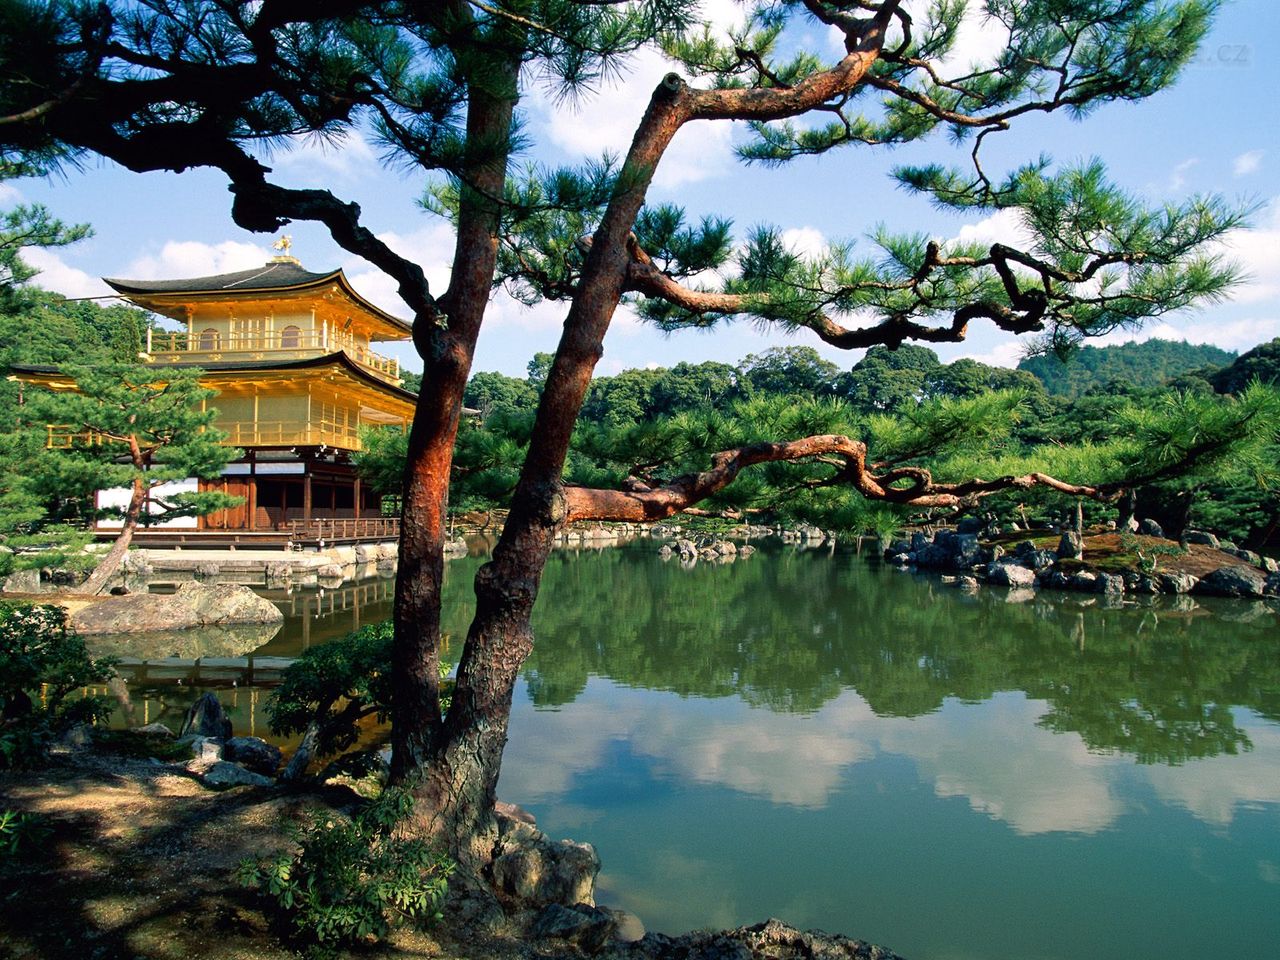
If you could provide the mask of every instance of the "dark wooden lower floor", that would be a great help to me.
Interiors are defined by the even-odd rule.
[[[308,472],[288,475],[250,473],[243,475],[229,475],[199,483],[201,491],[218,491],[242,499],[239,505],[200,518],[198,529],[255,532],[288,531],[297,523],[308,525],[317,520],[345,520],[382,519],[382,497],[373,491],[349,468],[344,471],[337,464],[323,470],[313,469],[311,464],[305,464]]]
[[[199,492],[220,492],[240,499],[237,505],[197,518],[193,526],[142,527],[134,537],[143,546],[221,546],[271,549],[391,540],[399,538],[399,515],[385,516],[383,497],[364,483],[348,460],[317,450],[251,450],[217,479],[199,481]],[[100,539],[114,538],[117,524],[99,529]]]

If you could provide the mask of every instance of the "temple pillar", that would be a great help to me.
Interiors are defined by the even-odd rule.
[[[251,532],[256,530],[257,489],[256,484],[256,451],[250,450],[248,454],[249,468],[247,500],[248,515],[246,529]]]

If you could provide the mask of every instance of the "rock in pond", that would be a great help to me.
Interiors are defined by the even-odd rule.
[[[71,626],[82,635],[174,631],[210,625],[251,624],[282,624],[284,616],[275,605],[243,585],[189,582],[182,584],[174,594],[133,594],[105,599],[85,606],[71,614]]]
[[[201,778],[206,785],[218,787],[229,787],[242,785],[253,786],[270,786],[275,782],[269,778],[227,761],[216,761],[210,765],[199,774]]]
[[[761,957],[777,960],[902,960],[898,955],[880,946],[838,935],[831,935],[818,931],[801,931],[774,918],[762,923],[725,931],[697,931],[674,938],[652,933],[630,948],[627,957],[672,958],[686,958],[700,960],[754,960]]]
[[[223,754],[224,758],[241,764],[251,770],[269,777],[274,776],[283,760],[282,750],[258,737],[230,737],[225,744]]]
[[[180,737],[191,735],[200,737],[224,739],[230,737],[232,732],[231,722],[218,698],[212,693],[205,693],[195,701],[187,711],[179,733]]]
[[[1161,590],[1166,593],[1177,594],[1186,594],[1191,592],[1198,582],[1198,577],[1188,573],[1158,573],[1158,579]]]
[[[1147,536],[1155,537],[1163,539],[1165,535],[1162,527],[1157,521],[1147,518],[1140,521],[1138,527],[1138,533]]]
[[[1056,553],[1059,559],[1081,559],[1083,555],[1083,543],[1080,535],[1072,531],[1066,531],[1062,533]]]
[[[590,954],[598,953],[614,934],[617,928],[617,921],[610,913],[602,909],[584,904],[573,907],[552,903],[544,908],[532,925],[531,934],[540,939],[557,939],[576,945]]]
[[[1033,585],[1036,581],[1035,572],[1029,568],[1012,563],[1006,563],[992,562],[987,569],[987,579],[994,584],[1015,587],[1027,587]]]
[[[594,905],[594,884],[601,865],[593,845],[567,840],[552,840],[530,823],[499,816],[501,834],[492,868],[495,886],[506,894],[528,902],[573,906],[583,904]]]
[[[174,732],[166,725],[160,722],[153,722],[145,725],[132,728],[132,732],[139,735],[151,737],[160,737],[169,739],[173,739],[175,736]]]
[[[1255,599],[1264,596],[1266,579],[1260,570],[1252,567],[1234,566],[1227,566],[1214,571],[1201,579],[1194,589],[1198,593],[1226,597]]]

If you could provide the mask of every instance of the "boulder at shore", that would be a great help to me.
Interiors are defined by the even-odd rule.
[[[110,597],[74,610],[70,617],[72,627],[82,635],[179,630],[202,626],[254,623],[283,623],[283,615],[275,605],[243,585],[189,582],[182,584],[174,594],[132,594]]]

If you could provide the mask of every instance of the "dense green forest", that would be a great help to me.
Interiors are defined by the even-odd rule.
[[[953,477],[1041,469],[1079,481],[1107,478],[1139,456],[1134,445],[1144,428],[1151,443],[1167,442],[1170,417],[1187,426],[1258,382],[1280,382],[1280,339],[1236,357],[1219,349],[1157,340],[1081,350],[1064,363],[1052,357],[1011,370],[966,359],[945,363],[925,347],[872,348],[849,369],[841,369],[808,346],[775,347],[732,364],[685,362],[666,369],[636,369],[593,380],[578,426],[565,477],[572,483],[612,487],[650,483],[705,466],[709,453],[762,438],[840,432],[871,442],[873,455],[911,465],[927,453],[936,477]],[[471,377],[464,401],[475,412],[459,435],[452,502],[457,511],[503,505],[514,487],[550,356],[538,353],[522,378],[484,371]],[[0,364],[116,362],[136,356],[151,318],[133,308],[74,302],[27,285],[0,305]],[[1234,463],[1206,462],[1199,471],[1142,486],[1138,493],[1139,514],[1155,518],[1174,534],[1190,523],[1256,546],[1275,540],[1280,507],[1270,481],[1280,459],[1274,445]],[[717,514],[803,521],[845,530],[887,530],[915,518],[888,504],[871,505],[843,490],[823,485],[803,465],[775,464],[744,475],[704,507]],[[403,460],[403,434],[369,434],[368,451],[357,458],[367,477],[388,495],[398,493]],[[1062,494],[1038,493],[1025,499],[1008,493],[982,508],[1052,519],[1074,506]],[[0,423],[10,433],[20,419],[21,385],[0,380]],[[1163,410],[1163,427],[1142,424],[1144,415]],[[1115,518],[1115,508],[1091,507],[1092,519]],[[7,445],[14,457],[30,454],[11,439]]]
[[[807,346],[776,347],[732,365],[717,362],[681,363],[669,369],[636,369],[593,380],[579,423],[565,477],[574,484],[617,487],[656,482],[704,467],[711,452],[759,439],[831,432],[869,440],[873,455],[906,466],[922,463],[926,452],[935,476],[954,479],[1038,469],[1082,483],[1142,470],[1141,461],[1203,444],[1255,380],[1265,384],[1280,381],[1280,339],[1239,356],[1213,347],[1155,340],[1080,350],[1065,361],[1051,357],[1027,370],[994,367],[967,358],[945,364],[926,347],[874,348],[844,371]],[[1139,515],[1157,520],[1174,536],[1188,526],[1205,527],[1256,547],[1275,540],[1280,508],[1272,483],[1280,464],[1274,437],[1245,456],[1209,459],[1176,477],[1152,466],[1156,479],[1140,485],[1135,495]],[[549,357],[539,353],[523,378],[479,372],[469,382],[464,401],[476,414],[459,435],[452,500],[455,510],[501,506],[514,488]],[[725,515],[797,520],[854,531],[885,531],[917,516],[827,487],[796,465],[776,464],[740,478],[705,507]],[[370,451],[359,458],[368,478],[389,494],[398,491],[405,438],[370,435]],[[1051,491],[987,500],[982,509],[1052,520],[1074,507],[1074,501]],[[1071,378],[1071,391],[1053,392],[1033,370]],[[1117,507],[1088,506],[1092,520],[1116,519]]]
[[[1074,398],[1119,382],[1141,389],[1160,388],[1184,374],[1204,374],[1231,364],[1236,358],[1235,354],[1207,344],[1195,345],[1186,342],[1154,339],[1105,347],[1083,346],[1064,360],[1051,353],[1024,358],[1017,369],[1033,374],[1051,395]]]

